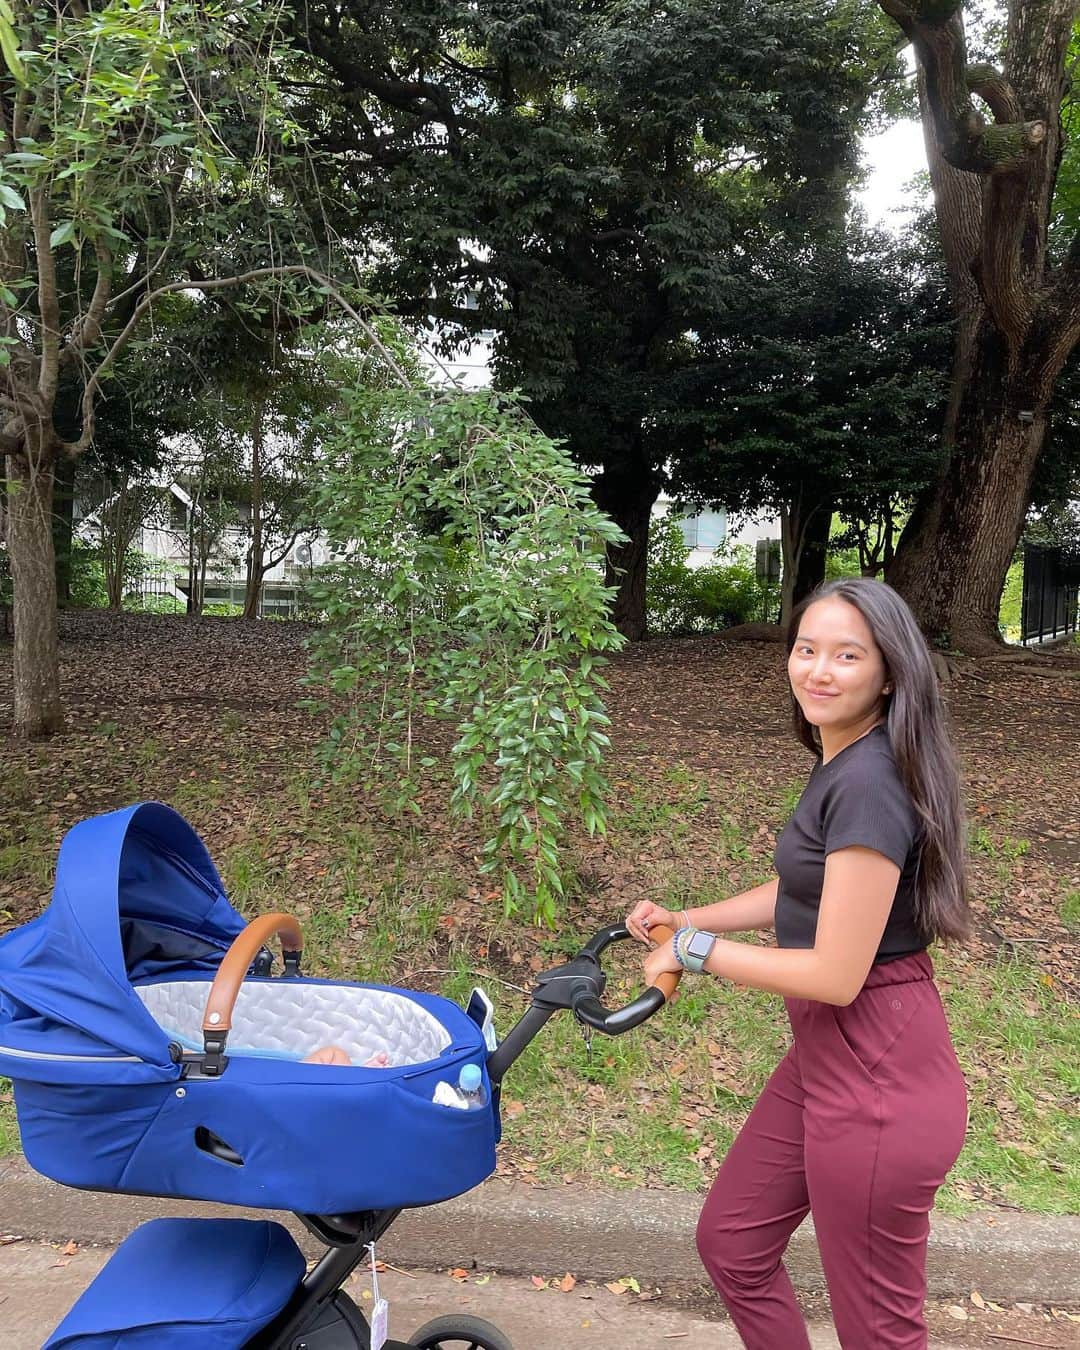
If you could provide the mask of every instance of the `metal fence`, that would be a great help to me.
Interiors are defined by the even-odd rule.
[[[137,598],[141,606],[149,609],[185,611],[187,604],[188,580],[186,575],[167,574],[152,567],[129,581],[125,594]],[[260,617],[296,618],[302,614],[304,607],[304,587],[297,581],[266,580],[261,585],[258,612]],[[247,594],[244,578],[208,577],[205,584],[204,605],[208,608],[223,607],[230,611],[242,609]]]
[[[1021,615],[1021,642],[1025,645],[1047,642],[1080,631],[1080,559],[1066,558],[1058,548],[1025,544],[1023,559],[1023,585]]]

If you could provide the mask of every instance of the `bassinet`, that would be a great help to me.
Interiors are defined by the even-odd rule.
[[[57,1181],[88,1189],[182,1197],[320,1214],[432,1204],[470,1189],[493,1171],[498,1128],[481,1029],[454,1004],[440,997],[374,985],[248,974],[237,999],[224,1069],[217,1077],[199,1073],[203,1011],[212,978],[245,923],[229,903],[206,848],[183,818],[162,804],[147,803],[86,820],[69,831],[61,846],[52,903],[42,916],[0,939],[0,1073],[12,1079],[24,1152],[34,1168]],[[454,1083],[467,1062],[482,1067],[485,1106],[465,1111],[432,1101],[438,1082]],[[387,1051],[391,1068],[302,1064],[299,1057],[330,1042],[348,1050],[355,1066],[376,1051]]]

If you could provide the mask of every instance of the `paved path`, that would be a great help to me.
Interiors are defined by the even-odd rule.
[[[730,1326],[705,1320],[695,1313],[659,1302],[639,1302],[632,1294],[614,1295],[602,1286],[580,1285],[567,1294],[553,1289],[536,1290],[528,1280],[492,1275],[485,1284],[455,1282],[446,1274],[386,1272],[379,1284],[390,1303],[392,1335],[408,1335],[429,1318],[458,1311],[486,1317],[511,1336],[516,1350],[550,1350],[555,1346],[593,1347],[597,1350],[657,1350],[668,1345],[684,1350],[739,1350],[742,1343]],[[36,1350],[108,1258],[109,1249],[88,1248],[67,1259],[52,1245],[20,1242],[0,1249],[0,1342],[6,1350]],[[812,1336],[813,1350],[838,1350],[832,1331],[815,1330]],[[366,1281],[355,1277],[348,1287],[351,1297],[363,1304]],[[973,1350],[971,1341],[961,1348],[934,1340],[934,1350]]]
[[[662,1190],[613,1192],[576,1186],[537,1187],[492,1178],[474,1191],[445,1204],[403,1213],[385,1237],[386,1259],[409,1268],[462,1265],[522,1274],[572,1270],[580,1277],[605,1281],[629,1273],[665,1287],[678,1281],[696,1281],[704,1293],[707,1283],[693,1243],[701,1196]],[[964,1221],[934,1216],[928,1264],[931,1297],[964,1300],[973,1289],[1002,1304],[1024,1302],[1080,1306],[1080,1216],[1054,1218],[997,1212],[981,1212]],[[19,1156],[0,1159],[0,1232],[18,1233],[29,1239],[63,1240],[73,1235],[83,1243],[116,1244],[147,1218],[163,1215],[243,1217],[244,1211],[180,1201],[86,1192],[60,1187],[33,1172]],[[786,1259],[796,1289],[810,1293],[823,1290],[823,1278],[811,1226],[807,1221],[795,1234]],[[276,1214],[289,1224],[302,1236],[294,1220]]]

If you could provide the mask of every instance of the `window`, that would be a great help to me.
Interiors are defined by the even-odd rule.
[[[684,542],[688,548],[713,551],[722,546],[726,536],[726,511],[705,511],[695,515],[682,515],[679,522]]]

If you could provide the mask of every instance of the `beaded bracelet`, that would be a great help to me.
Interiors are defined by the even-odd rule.
[[[688,969],[685,962],[683,948],[684,942],[688,942],[692,934],[697,931],[694,927],[688,925],[677,930],[672,939],[672,946],[673,954],[684,971]]]

